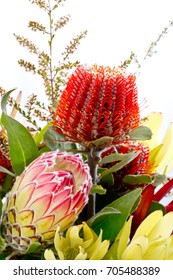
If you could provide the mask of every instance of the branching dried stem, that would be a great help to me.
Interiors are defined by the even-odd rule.
[[[54,109],[58,100],[59,96],[65,85],[67,81],[69,70],[78,65],[79,61],[72,62],[70,59],[71,55],[75,52],[81,41],[87,35],[87,31],[82,32],[71,40],[69,44],[62,53],[56,65],[53,64],[53,43],[58,31],[62,28],[68,23],[70,19],[70,15],[61,16],[58,20],[53,19],[53,15],[54,11],[61,6],[67,1],[65,0],[28,0],[32,4],[36,4],[46,14],[48,19],[47,26],[45,26],[41,23],[36,21],[29,21],[28,27],[31,31],[36,32],[41,32],[43,36],[46,36],[47,38],[49,49],[48,53],[47,53],[29,39],[23,36],[15,34],[14,35],[19,44],[26,49],[33,55],[37,56],[37,62],[32,64],[32,61],[27,61],[21,58],[18,63],[25,71],[30,73],[39,75],[43,79],[44,93],[46,94],[47,100],[45,103],[41,103],[36,95],[31,94],[28,98],[26,103],[22,109],[20,105],[15,103],[15,100],[9,99],[9,105],[14,106],[23,116],[27,121],[28,123],[32,124],[31,130],[35,129],[36,130],[41,128],[37,124],[37,119],[43,121],[51,121],[54,115]]]

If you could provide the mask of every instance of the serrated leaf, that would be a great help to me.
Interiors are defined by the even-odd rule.
[[[106,193],[106,189],[105,189],[100,185],[93,185],[90,191],[90,194],[95,194],[96,193],[102,195]]]
[[[13,90],[11,90],[4,95],[1,102],[2,114],[1,121],[7,132],[9,148],[10,150],[10,158],[12,165],[14,171],[16,175],[20,175],[27,165],[36,158],[38,154],[38,150],[34,140],[33,138],[27,129],[20,123],[14,119],[8,116],[6,112],[6,106],[8,97]]]
[[[140,152],[132,152],[134,153],[123,154],[125,155],[122,160],[118,162],[110,168],[106,170],[101,174],[101,178],[106,175],[117,171],[119,170],[129,163],[134,159],[137,157]]]
[[[127,175],[123,177],[123,182],[128,184],[133,185],[147,184],[152,182],[152,177],[150,175],[142,174],[140,175]]]
[[[56,149],[63,151],[71,151],[76,150],[76,145],[74,143],[68,142],[67,141],[64,136],[58,133],[51,127],[49,127],[46,132],[44,136],[44,139],[45,141],[48,148],[49,146],[50,150],[58,150]]]
[[[129,133],[130,140],[147,140],[151,139],[152,135],[152,132],[150,128],[146,126],[142,126],[138,127],[138,128],[134,130]]]

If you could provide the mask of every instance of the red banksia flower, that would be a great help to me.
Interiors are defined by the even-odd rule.
[[[88,195],[92,184],[88,166],[84,164],[80,155],[70,155],[65,152],[54,151],[43,154],[31,163],[17,179],[11,191],[8,196],[5,204],[3,208],[2,220],[3,234],[8,246],[20,253],[25,253],[32,242],[53,242],[53,238],[58,225],[61,231],[65,230],[73,223],[88,201]]]
[[[9,159],[3,155],[3,153],[0,149],[0,166],[8,170],[11,166],[11,163]],[[6,173],[2,172],[0,172],[0,185],[3,185],[4,181],[6,177]]]
[[[125,154],[133,152],[137,152],[139,153],[133,160],[117,171],[113,172],[114,180],[114,186],[112,186],[115,192],[123,192],[136,187],[136,185],[132,185],[127,183],[128,182],[124,182],[123,178],[127,175],[137,175],[148,174],[152,174],[152,165],[149,161],[150,153],[150,151],[147,145],[141,142],[127,141],[126,141],[106,149],[101,153],[101,158],[102,158],[111,154],[116,152],[121,154]],[[112,163],[106,163],[101,167],[110,168],[117,162],[110,162]],[[142,186],[143,188],[143,185],[139,185]]]
[[[91,67],[82,65],[77,67],[73,74],[71,76],[61,96],[56,109],[55,116],[54,126],[57,131],[65,136],[71,141],[82,143],[90,142],[105,136],[113,137],[115,142],[124,140],[129,132],[139,126],[140,119],[138,101],[138,96],[135,79],[134,75],[125,73],[122,69],[94,65]]]

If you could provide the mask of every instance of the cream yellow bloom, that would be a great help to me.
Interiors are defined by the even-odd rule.
[[[61,260],[88,260],[86,259],[94,260],[98,260],[103,259],[108,250],[109,246],[109,241],[107,240],[102,241],[102,233],[103,235],[102,229],[98,237],[91,228],[84,222],[80,225],[70,226],[66,233],[65,237],[60,233],[60,229],[58,228],[55,235],[54,242],[54,246],[56,251],[55,255],[52,250],[46,249],[44,256],[46,260],[55,260],[57,254],[57,258]],[[79,235],[82,234],[82,237]]]
[[[170,123],[167,129],[162,141],[160,141],[160,135],[163,121],[163,117],[162,113],[158,112],[151,112],[148,116],[146,121],[143,123],[152,130],[152,138],[149,140],[145,141],[145,142],[149,147],[151,151],[150,160],[152,162],[154,162],[153,169],[156,172],[164,171],[169,172],[172,168],[173,170],[173,123]]]
[[[130,240],[130,234],[132,223],[132,215],[129,219],[125,224],[111,247],[108,253],[106,254],[105,259],[131,260],[173,260],[173,237],[171,234],[173,230],[173,212],[170,212],[163,216],[162,210],[158,210],[151,213],[140,225],[133,236],[132,240]]]

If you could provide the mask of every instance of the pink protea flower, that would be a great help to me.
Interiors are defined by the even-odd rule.
[[[124,140],[130,131],[138,127],[140,122],[138,100],[138,94],[134,75],[125,73],[122,69],[93,65],[92,67],[79,65],[70,78],[66,87],[62,93],[56,109],[55,116],[54,126],[57,131],[67,137],[68,140],[85,144],[105,136],[112,137],[114,142]]]
[[[63,231],[76,220],[76,218],[88,201],[88,196],[92,183],[87,164],[84,164],[80,155],[79,154],[71,155],[65,152],[54,151],[43,154],[31,163],[17,179],[11,191],[3,208],[2,220],[3,234],[8,246],[20,253],[24,253],[33,242],[53,242],[53,238],[58,225],[61,231]]]

